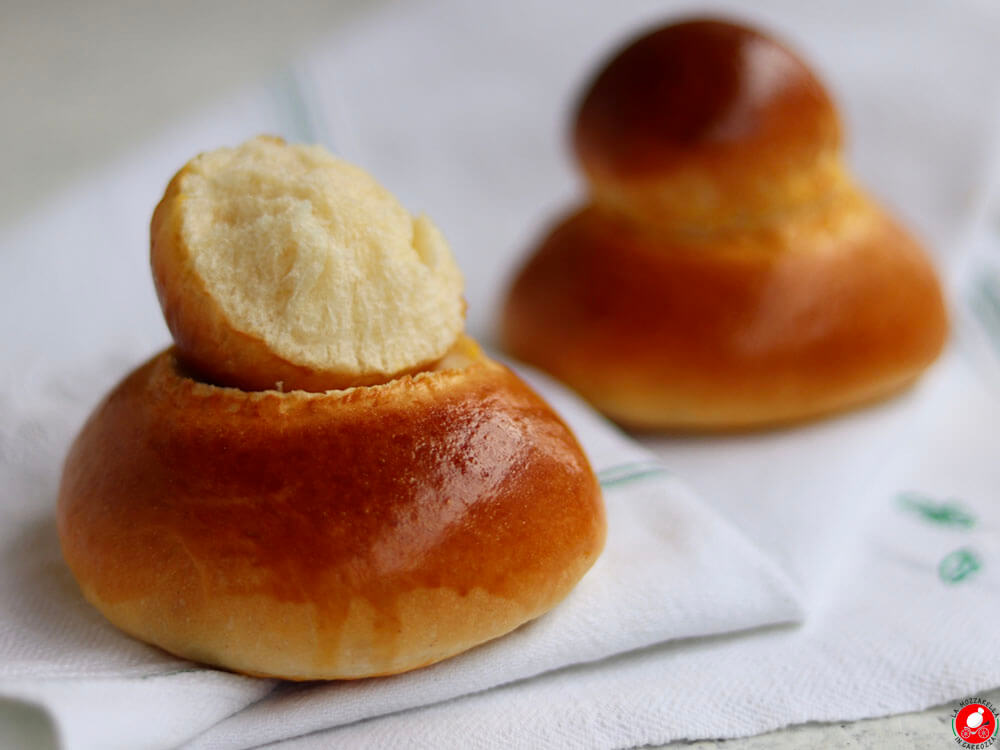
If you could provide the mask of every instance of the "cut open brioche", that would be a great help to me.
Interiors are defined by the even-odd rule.
[[[173,178],[154,214],[151,227],[151,262],[157,291],[181,360],[206,380],[251,390],[271,388],[321,390],[385,382],[398,375],[426,368],[448,351],[464,327],[463,280],[443,236],[427,217],[412,217],[395,198],[362,170],[330,155],[322,147],[289,145],[275,138],[261,136],[234,149],[224,148],[195,157]]]
[[[488,358],[463,332],[462,280],[443,239],[427,218],[414,219],[366,174],[315,147],[288,146],[276,139],[262,138],[195,158],[172,180],[152,222],[152,264],[157,290],[176,344],[133,371],[96,407],[70,449],[59,490],[57,521],[64,556],[86,598],[122,631],[182,657],[252,675],[297,680],[360,678],[399,673],[437,662],[508,632],[552,608],[568,594],[599,556],[605,540],[605,516],[599,484],[578,441],[552,409],[511,371]]]

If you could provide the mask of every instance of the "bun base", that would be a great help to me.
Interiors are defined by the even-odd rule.
[[[545,612],[565,597],[596,559],[604,545],[605,521],[599,486],[575,438],[549,407],[510,371],[474,352],[460,366],[398,378],[385,385],[319,393],[248,392],[198,383],[180,372],[172,349],[159,354],[120,383],[90,417],[67,457],[58,503],[58,524],[64,555],[88,600],[124,631],[182,657],[248,674],[296,680],[357,678],[402,672],[435,662],[502,635]]]
[[[938,356],[947,334],[947,316],[935,271],[917,242],[864,195],[855,194],[816,213],[774,225],[722,233],[663,235],[591,206],[569,217],[553,230],[516,278],[504,311],[502,336],[506,350],[562,379],[603,412],[623,425],[641,429],[713,431],[764,427],[818,417],[883,398],[908,386]]]

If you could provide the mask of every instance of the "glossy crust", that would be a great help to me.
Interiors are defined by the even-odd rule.
[[[671,225],[709,221],[715,224],[756,223],[764,216],[795,209],[825,196],[844,180],[838,157],[842,140],[838,116],[825,90],[807,66],[787,48],[755,30],[719,20],[694,20],[665,26],[630,43],[599,71],[579,104],[573,136],[574,148],[599,200],[647,220]]]
[[[603,547],[605,523],[599,486],[575,438],[548,406],[507,369],[479,355],[465,367],[404,376],[380,386],[322,393],[247,392],[202,384],[183,375],[170,349],[134,371],[109,395],[90,418],[68,456],[59,497],[58,522],[64,553],[87,598],[122,630],[180,656],[250,674],[296,679],[354,678],[405,671],[441,660],[512,630],[560,602],[591,565]]]
[[[755,427],[814,417],[883,397],[909,384],[939,353],[946,335],[946,313],[935,273],[918,244],[896,223],[860,196],[853,204],[798,225],[713,239],[710,248],[698,237],[664,239],[590,207],[559,223],[519,274],[509,296],[504,316],[503,343],[515,356],[538,365],[571,385],[602,411],[623,424],[640,428],[720,429]]]
[[[935,271],[918,242],[855,185],[842,162],[840,128],[832,103],[811,71],[792,52],[755,30],[720,21],[700,19],[657,29],[630,44],[601,70],[582,99],[575,127],[575,147],[590,184],[590,202],[555,227],[520,271],[508,295],[502,322],[502,343],[513,355],[539,366],[571,385],[603,412],[625,425],[648,429],[719,430],[767,426],[824,415],[883,397],[910,384],[938,355],[948,332],[945,308]]]

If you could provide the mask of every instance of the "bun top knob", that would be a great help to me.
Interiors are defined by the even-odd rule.
[[[239,146],[198,155],[174,177],[154,214],[151,229],[151,264],[159,298],[182,361],[190,370],[213,383],[251,390],[271,389],[318,391],[387,382],[400,374],[430,367],[448,353],[464,330],[463,278],[442,235],[427,217],[410,215],[393,196],[364,171],[333,156],[320,147],[289,145],[274,137],[259,137]]]
[[[631,42],[602,68],[583,95],[575,121],[574,146],[592,187],[596,201],[631,214],[640,220],[674,224],[754,223],[813,201],[846,180],[840,163],[841,135],[837,114],[827,92],[808,67],[790,50],[759,31],[719,20],[692,20],[662,27]]]

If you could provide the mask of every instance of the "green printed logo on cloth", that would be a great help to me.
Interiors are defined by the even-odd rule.
[[[955,527],[963,531],[971,529],[976,525],[977,518],[953,499],[940,502],[919,492],[908,491],[897,494],[896,500],[901,509],[915,513],[928,522],[943,526]],[[959,583],[975,573],[983,566],[978,554],[968,547],[962,547],[946,555],[938,565],[938,574],[941,581],[950,585]]]
[[[951,525],[966,528],[972,528],[976,522],[975,516],[964,509],[954,500],[949,500],[942,502],[935,502],[932,498],[917,492],[904,492],[897,495],[897,500],[901,507],[919,514],[926,520],[943,525]]]
[[[938,572],[942,581],[949,584],[955,584],[964,580],[981,568],[981,563],[977,554],[969,548],[960,548],[946,556],[939,565]]]

